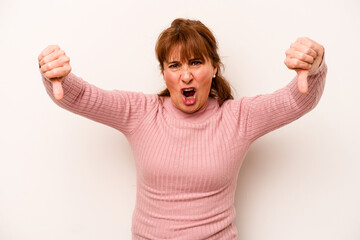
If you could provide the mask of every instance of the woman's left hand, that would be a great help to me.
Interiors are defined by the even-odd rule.
[[[298,75],[298,88],[301,93],[307,93],[308,89],[307,77],[318,69],[322,61],[324,53],[324,50],[323,46],[312,40],[306,37],[301,37],[296,40],[285,53],[286,53],[286,58],[284,62],[287,67],[292,70],[296,71]]]

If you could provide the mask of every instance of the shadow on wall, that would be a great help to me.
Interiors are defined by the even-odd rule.
[[[281,154],[281,140],[277,141],[273,136],[271,139],[261,139],[252,144],[242,164],[237,181],[237,187],[235,195],[235,206],[237,213],[235,221],[240,231],[240,225],[246,224],[247,220],[243,218],[255,214],[253,211],[256,207],[256,202],[263,193],[272,188],[275,180],[279,175],[279,171],[283,171],[277,167],[283,165],[286,160]]]

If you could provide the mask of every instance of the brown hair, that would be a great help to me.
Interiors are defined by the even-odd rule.
[[[217,43],[214,36],[210,30],[202,23],[200,21],[178,18],[173,21],[170,27],[166,29],[160,34],[155,49],[157,58],[158,60],[162,74],[164,70],[164,62],[167,61],[174,47],[180,47],[180,52],[181,62],[192,57],[199,58],[203,60],[209,59],[214,67],[218,69],[215,78],[212,79],[211,89],[208,97],[216,98],[220,106],[227,100],[233,99],[230,85],[226,79],[221,75],[221,68],[223,65],[217,51]],[[159,96],[170,96],[170,91],[166,88],[157,95]]]

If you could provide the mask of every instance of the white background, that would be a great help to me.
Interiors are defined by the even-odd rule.
[[[85,80],[102,88],[156,93],[165,86],[155,58],[154,48],[157,37],[177,17],[199,19],[213,31],[219,43],[221,57],[226,67],[225,74],[236,91],[236,98],[271,92],[286,85],[296,75],[283,64],[287,47],[300,36],[308,36],[325,46],[327,64],[329,68],[325,90],[319,105],[311,112],[295,122],[261,138],[253,144],[240,171],[235,204],[237,211],[236,224],[241,240],[302,240],[335,239],[360,240],[360,180],[359,127],[360,117],[359,108],[360,4],[358,0],[308,0],[296,1],[282,0],[210,1],[206,0],[184,1],[128,1],[102,0],[96,1],[0,0],[0,70],[1,76],[0,95],[1,121],[0,130],[0,240],[7,240],[110,240],[131,238],[131,219],[135,201],[135,167],[129,146],[124,136],[119,132],[59,108],[48,97],[42,84],[37,62],[38,55],[47,45],[58,44],[70,57],[74,73]]]

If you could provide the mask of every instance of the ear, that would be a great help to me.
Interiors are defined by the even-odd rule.
[[[217,72],[217,67],[214,67],[213,74],[214,76]]]

